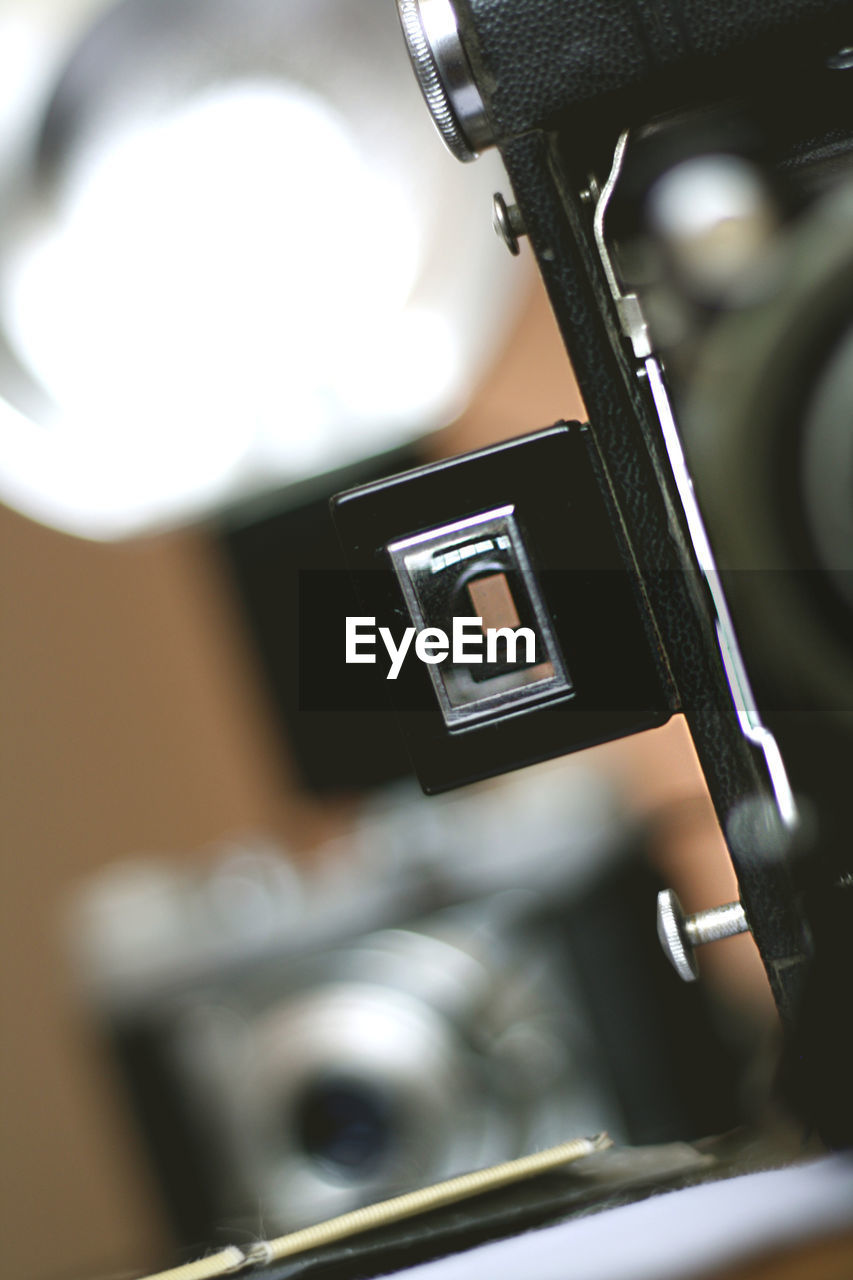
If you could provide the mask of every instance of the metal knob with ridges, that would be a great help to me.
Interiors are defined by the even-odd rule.
[[[742,905],[738,902],[729,903],[688,916],[684,912],[678,897],[671,889],[659,892],[657,906],[657,931],[663,950],[683,981],[695,981],[699,974],[695,953],[695,947],[749,931],[749,925]]]
[[[455,14],[450,0],[397,0],[399,16],[413,68],[435,124],[452,154],[462,161],[470,161],[494,142],[482,98],[477,87],[459,32]]]

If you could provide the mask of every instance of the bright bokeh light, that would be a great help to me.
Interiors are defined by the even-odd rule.
[[[271,81],[225,83],[94,150],[73,168],[61,198],[60,216],[33,230],[6,267],[3,288],[4,320],[12,346],[57,407],[52,421],[35,426],[3,407],[4,496],[34,513],[94,536],[109,536],[196,514],[276,476],[283,481],[304,477],[380,448],[403,427],[423,427],[452,400],[461,372],[450,323],[439,312],[412,301],[424,253],[421,225],[406,188],[365,154],[347,123],[325,100],[305,89]]]

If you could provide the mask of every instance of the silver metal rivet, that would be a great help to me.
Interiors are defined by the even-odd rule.
[[[743,908],[739,902],[733,902],[688,916],[684,912],[678,896],[670,889],[658,893],[657,908],[657,931],[663,949],[679,976],[685,981],[694,981],[700,976],[694,950],[698,946],[749,931],[749,925]]]
[[[493,199],[493,227],[497,235],[503,240],[512,255],[519,255],[519,237],[526,235],[523,218],[517,205],[513,204],[508,205],[501,193],[495,193]]]

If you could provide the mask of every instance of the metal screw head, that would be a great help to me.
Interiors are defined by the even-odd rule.
[[[502,194],[495,193],[493,199],[493,214],[492,221],[495,232],[514,256],[519,255],[519,236],[526,234],[522,217],[517,205],[513,204],[508,206]]]
[[[687,921],[678,896],[671,890],[665,890],[658,893],[657,906],[657,932],[662,948],[682,980],[689,982],[696,981],[699,975],[699,971],[692,942],[688,936],[686,928]]]

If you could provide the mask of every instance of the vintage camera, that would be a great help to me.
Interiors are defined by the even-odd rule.
[[[456,796],[428,801],[411,782],[369,804],[349,836],[319,849],[302,868],[278,848],[256,842],[222,849],[201,867],[164,859],[116,865],[92,884],[79,902],[75,933],[93,1014],[119,1068],[177,1238],[191,1253],[223,1239],[273,1235],[460,1173],[553,1145],[569,1134],[605,1129],[624,1141],[642,1143],[693,1137],[737,1122],[740,1050],[717,1034],[711,1010],[675,984],[636,903],[652,910],[657,882],[642,857],[645,832],[625,814],[611,785],[586,769],[551,766]]]
[[[519,775],[516,807],[485,808],[476,794],[416,801],[362,824],[347,849],[347,873],[299,875],[281,854],[233,857],[210,872],[111,887],[86,913],[95,1003],[123,1070],[181,1240],[190,1246],[244,1233],[267,1235],[601,1126],[621,1143],[641,1145],[728,1131],[743,1116],[732,1085],[740,1066],[701,1007],[704,991],[679,985],[666,961],[692,980],[697,945],[749,928],[763,961],[787,1036],[776,1090],[797,1120],[836,1146],[853,1138],[847,1005],[853,932],[847,793],[853,719],[851,345],[853,262],[853,6],[825,0],[738,4],[526,3],[518,0],[398,0],[415,70],[439,129],[460,160],[497,145],[513,192],[495,198],[495,224],[512,251],[529,238],[583,393],[589,423],[518,423],[518,437],[477,453],[424,466],[378,460],[368,481],[342,480],[331,511],[350,570],[346,585],[332,558],[305,572],[317,524],[291,509],[226,532],[227,552],[294,723],[319,725],[310,753],[318,774],[369,784],[400,766],[393,717],[378,704],[389,693],[415,772],[428,793],[450,790],[686,716],[737,878],[740,898],[689,918],[636,857],[636,834],[599,810],[593,821],[562,773],[550,795],[536,772]],[[453,1219],[453,1248],[561,1215],[567,1188],[519,1191],[520,1216],[482,1224],[474,1207]],[[406,1262],[451,1246],[434,1218],[407,1236]],[[373,771],[368,743],[342,731],[350,710],[366,711],[387,756]],[[299,654],[283,648],[295,611],[282,605],[283,547],[299,596]],[[372,1274],[393,1264],[380,1239],[371,1263],[347,1253],[340,1273]]]
[[[687,719],[738,879],[740,902],[686,922],[671,895],[660,900],[659,930],[673,962],[685,978],[695,976],[694,944],[750,928],[792,1043],[784,1072],[789,1096],[830,1141],[850,1141],[849,1048],[838,1006],[851,981],[851,869],[847,796],[853,709],[851,343],[853,260],[853,16],[850,4],[791,0],[781,5],[532,3],[486,0],[398,0],[415,73],[444,140],[461,161],[497,145],[506,165],[513,198],[496,197],[495,224],[512,251],[528,236],[576,372],[590,418],[341,494],[333,506],[366,617],[397,636],[408,627],[425,636],[421,657],[390,683],[415,767],[426,789],[440,790],[660,723],[679,710]],[[535,654],[471,657],[428,649],[453,615],[535,636]]]

